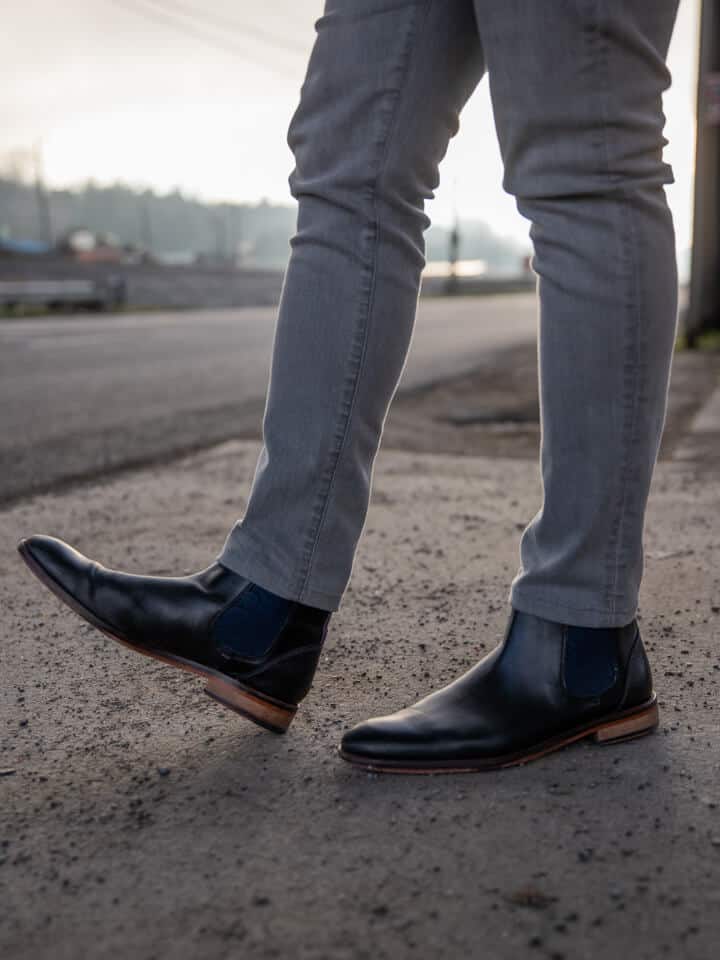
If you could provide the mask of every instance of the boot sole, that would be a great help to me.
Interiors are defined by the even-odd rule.
[[[650,700],[638,707],[623,711],[535,745],[525,751],[492,758],[465,759],[460,762],[451,760],[434,763],[426,761],[422,762],[384,760],[380,759],[372,760],[342,749],[338,752],[342,758],[355,766],[370,772],[425,775],[448,773],[471,773],[501,769],[525,764],[586,738],[592,738],[594,742],[604,745],[629,741],[650,734],[657,728],[659,721],[659,711],[655,694]]]
[[[297,707],[272,698],[246,687],[229,677],[202,664],[153,648],[136,645],[113,632],[112,628],[81,603],[70,593],[35,559],[25,542],[21,540],[18,550],[24,562],[41,583],[77,615],[114,641],[137,653],[209,680],[203,691],[215,701],[273,733],[281,734],[287,731],[297,711]]]

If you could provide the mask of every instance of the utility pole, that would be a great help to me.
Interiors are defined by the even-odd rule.
[[[42,150],[42,143],[38,142],[34,147],[33,154],[35,181],[35,189],[37,205],[39,230],[40,235],[50,248],[54,246],[54,233],[51,208],[49,195],[45,187],[44,178]]]
[[[218,264],[223,264],[227,257],[227,225],[225,209],[224,205],[218,204],[214,209],[214,220],[216,239],[216,249],[215,258]]]
[[[689,305],[685,320],[685,328],[688,344],[693,346],[699,334],[710,329],[720,329],[720,0],[702,0],[701,11],[697,109],[697,139],[692,258]]]
[[[450,295],[456,293],[458,285],[457,266],[460,244],[460,225],[457,204],[457,180],[453,180],[453,225],[449,237],[448,262],[449,266],[448,275],[446,283],[446,293]]]
[[[152,220],[149,200],[147,189],[139,196],[140,234],[140,246],[145,254],[152,254],[153,242]]]
[[[239,267],[243,265],[244,256],[243,245],[243,212],[237,204],[233,209],[234,213],[233,220],[233,245],[232,249],[234,266]]]

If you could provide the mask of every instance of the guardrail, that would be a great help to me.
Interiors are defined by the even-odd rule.
[[[25,306],[43,306],[48,309],[60,311],[81,309],[107,311],[119,309],[126,304],[126,283],[122,277],[110,277],[103,279],[0,280],[0,306],[10,310]]]

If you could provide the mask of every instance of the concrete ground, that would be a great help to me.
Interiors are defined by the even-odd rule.
[[[334,621],[316,684],[285,738],[263,732],[203,696],[200,681],[116,646],[66,610],[31,577],[11,548],[18,537],[38,530],[62,536],[109,565],[162,574],[189,572],[213,559],[247,492],[258,444],[234,442],[174,464],[124,474],[113,480],[21,502],[0,513],[0,724],[0,955],[4,958],[283,958],[325,960],[428,958],[654,958],[711,960],[720,942],[720,525],[717,474],[708,475],[691,456],[658,465],[648,519],[640,624],[651,654],[661,709],[661,730],[635,743],[605,747],[583,744],[506,772],[426,778],[367,775],[343,763],[335,753],[342,730],[363,718],[400,707],[465,669],[499,640],[507,617],[506,592],[516,566],[519,531],[538,507],[539,477],[533,460],[381,451],[371,509],[350,591]]]

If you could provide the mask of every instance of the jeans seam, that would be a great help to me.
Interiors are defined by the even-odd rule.
[[[622,456],[620,466],[620,487],[615,510],[615,518],[608,546],[606,597],[612,614],[617,612],[617,600],[624,595],[618,592],[618,582],[621,568],[627,567],[627,556],[624,546],[631,482],[633,477],[632,462],[642,390],[642,367],[640,346],[642,315],[639,292],[639,282],[636,260],[637,245],[630,206],[619,201],[622,218],[624,222],[623,256],[627,257],[629,265],[628,279],[630,287],[626,303],[627,315],[624,328],[625,342],[623,361],[625,376],[623,395]]]
[[[400,56],[398,85],[389,92],[394,101],[389,116],[379,158],[378,169],[371,188],[372,218],[369,224],[370,257],[361,281],[361,290],[367,285],[366,295],[362,300],[348,363],[349,369],[345,382],[340,407],[340,415],[334,435],[334,441],[312,511],[310,527],[306,535],[303,561],[298,578],[298,596],[302,599],[309,591],[309,584],[317,547],[326,517],[338,467],[346,442],[366,357],[368,334],[373,307],[376,284],[380,225],[377,197],[378,187],[382,178],[399,112],[399,108],[411,63],[412,45],[421,27],[418,8],[409,27],[405,44]],[[433,0],[425,0],[424,23]],[[354,357],[359,347],[360,353],[355,364]]]
[[[618,613],[617,604],[623,593],[618,594],[617,589],[621,566],[627,566],[627,560],[623,560],[623,540],[625,533],[630,484],[628,476],[632,458],[633,444],[636,432],[641,390],[641,353],[639,348],[641,335],[641,309],[639,291],[640,286],[636,257],[637,245],[630,204],[625,202],[622,190],[615,201],[618,212],[618,228],[620,239],[620,267],[627,263],[627,269],[622,271],[627,287],[624,303],[623,341],[623,367],[624,371],[622,399],[621,455],[619,466],[619,485],[608,543],[605,564],[606,575],[605,596],[610,616]],[[592,17],[591,36],[595,39],[597,46],[599,80],[603,90],[603,112],[602,135],[598,140],[598,146],[602,150],[605,169],[609,184],[617,184],[621,176],[612,173],[608,137],[608,100],[612,86],[608,40],[603,37],[600,16],[600,0],[592,0]]]

